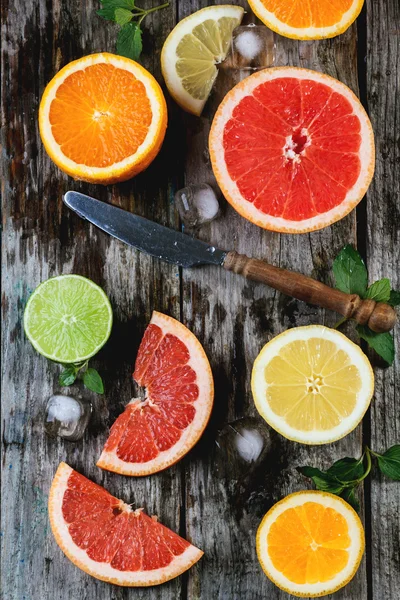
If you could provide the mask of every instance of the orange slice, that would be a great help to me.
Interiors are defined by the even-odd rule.
[[[348,583],[354,576],[359,566],[364,550],[365,544],[363,526],[357,514],[344,500],[332,494],[318,491],[303,491],[289,495],[272,507],[264,517],[258,529],[256,540],[257,554],[264,572],[278,587],[291,594],[302,597],[313,597],[331,594]]]
[[[183,573],[202,557],[203,552],[158,522],[155,517],[150,518],[140,509],[134,510],[127,504],[111,495],[103,488],[78,473],[65,463],[61,462],[53,480],[49,497],[49,515],[52,531],[59,546],[70,560],[82,570],[98,579],[123,586],[147,586],[161,584]]]
[[[320,229],[342,218],[352,210],[363,197],[371,181],[374,170],[374,139],[371,124],[359,100],[347,86],[329,76],[310,70],[292,67],[279,67],[261,71],[243,80],[227,94],[218,109],[213,121],[209,139],[210,154],[215,177],[226,198],[241,215],[263,228],[282,232],[299,233]]]
[[[101,468],[127,475],[147,475],[164,469],[178,461],[193,447],[203,433],[211,413],[213,402],[213,380],[209,362],[199,341],[186,327],[174,319],[159,312],[153,312],[151,322],[146,330],[139,349],[135,366],[134,377],[138,384],[145,387],[145,400],[134,399],[127,406],[125,410],[116,420],[97,464]]]
[[[341,34],[352,24],[359,14],[365,1],[362,0],[249,0],[250,7],[253,11],[269,28],[286,37],[303,40],[329,38]]]
[[[160,87],[152,75],[139,64],[129,59],[107,53],[100,53],[87,56],[70,63],[58,72],[46,87],[40,104],[39,115],[40,134],[47,153],[60,169],[76,179],[97,183],[108,184],[126,180],[145,169],[157,155],[164,138],[167,122],[167,112],[165,100]]]

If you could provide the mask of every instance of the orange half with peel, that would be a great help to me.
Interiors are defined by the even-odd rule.
[[[139,64],[127,58],[107,53],[88,55],[70,63],[58,72],[46,87],[39,107],[39,125],[41,138],[48,154],[61,170],[76,179],[96,183],[109,184],[127,180],[145,169],[157,155],[164,139],[167,123],[167,112],[165,100],[160,86],[151,74]]]

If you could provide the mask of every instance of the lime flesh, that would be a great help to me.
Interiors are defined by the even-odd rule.
[[[84,277],[72,274],[59,276],[49,279],[38,286],[29,299],[24,314],[24,327],[26,335],[34,347],[39,353],[52,360],[65,364],[82,362],[96,354],[108,339],[111,331],[113,318],[111,305],[104,291],[92,281]]]

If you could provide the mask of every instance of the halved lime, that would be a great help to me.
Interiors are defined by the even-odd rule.
[[[40,284],[29,298],[24,314],[24,327],[27,337],[38,352],[51,360],[65,364],[82,362],[95,355],[106,342],[111,332],[113,318],[111,305],[104,291],[92,281],[82,276],[71,274],[51,278]]]

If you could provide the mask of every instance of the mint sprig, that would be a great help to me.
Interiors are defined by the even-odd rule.
[[[323,471],[317,468],[308,466],[297,467],[298,471],[305,476],[311,478],[318,490],[325,491],[339,496],[346,500],[357,512],[360,507],[356,493],[356,489],[369,474],[371,470],[373,456],[377,461],[378,467],[383,474],[391,479],[400,481],[400,445],[398,444],[388,449],[384,454],[377,453],[366,447],[362,456],[358,459],[346,457],[335,462],[327,471]]]
[[[104,387],[102,379],[96,369],[88,367],[88,360],[83,363],[66,365],[59,377],[59,385],[62,387],[66,387],[70,386],[78,379],[82,380],[85,387],[90,390],[100,394],[104,394]]]
[[[392,289],[389,278],[383,278],[373,283],[368,288],[368,273],[364,262],[360,254],[351,245],[347,245],[340,251],[333,264],[333,272],[336,288],[346,293],[353,294],[357,294],[363,299],[371,299],[377,302],[387,302],[392,306],[396,306],[400,304],[400,292]],[[391,366],[395,355],[394,340],[392,334],[388,333],[375,333],[367,325],[357,325],[356,330],[360,338],[364,339],[368,344],[378,354]],[[345,318],[338,321],[336,328],[348,320]]]
[[[137,61],[142,51],[142,36],[141,23],[148,14],[169,6],[169,2],[163,4],[149,9],[145,9],[135,6],[135,0],[100,0],[102,7],[97,14],[107,20],[113,21],[121,27],[117,39],[116,49],[118,54]]]

